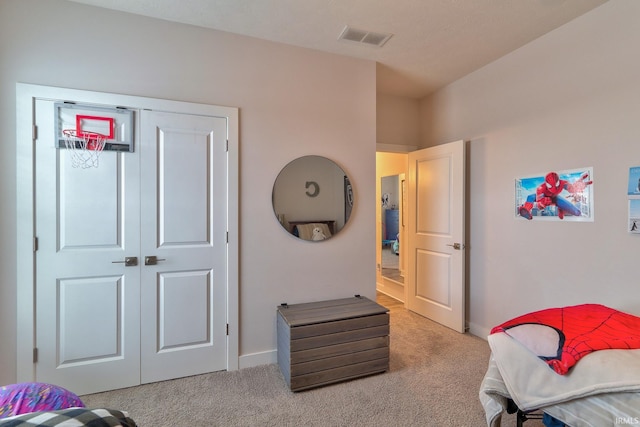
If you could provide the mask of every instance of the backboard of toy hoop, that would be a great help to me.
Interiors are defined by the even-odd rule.
[[[100,134],[106,139],[103,151],[134,152],[133,111],[125,108],[96,106],[69,102],[55,102],[56,148],[66,148],[64,131],[74,131],[77,138],[89,137],[94,134]]]

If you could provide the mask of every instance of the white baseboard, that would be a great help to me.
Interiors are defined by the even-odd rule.
[[[262,352],[244,355],[239,356],[239,369],[269,364],[273,364],[277,363],[277,351],[276,349],[268,351]]]
[[[468,331],[469,333],[482,339],[487,340],[487,338],[490,333],[490,329],[480,326],[470,322],[468,325],[469,326]]]
[[[405,303],[405,290],[403,285],[395,281],[383,278],[383,283],[377,283],[376,290],[401,302]]]
[[[239,368],[240,369],[269,364],[277,364],[277,349],[272,350],[239,356]],[[469,322],[469,328],[468,332],[473,335],[486,340],[488,335],[490,334],[490,329],[485,328]]]

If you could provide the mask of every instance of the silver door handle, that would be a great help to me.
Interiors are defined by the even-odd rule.
[[[167,259],[160,259],[155,256],[145,256],[145,265],[157,265],[157,262],[160,261],[164,261]]]
[[[112,263],[124,263],[126,267],[131,266],[137,266],[138,264],[138,258],[136,257],[124,257],[126,258],[122,261],[112,261]]]
[[[452,247],[456,250],[460,250],[462,247],[463,246],[459,243],[456,243],[452,244],[447,244],[447,246],[451,246]]]

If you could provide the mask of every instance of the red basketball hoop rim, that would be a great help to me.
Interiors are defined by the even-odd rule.
[[[99,141],[107,139],[110,136],[94,132],[82,131],[78,131],[75,129],[63,129],[62,132],[64,136],[68,138],[83,139],[91,141]]]
[[[79,132],[75,129],[63,129],[62,131],[65,141],[65,145],[67,149],[83,151],[90,151],[101,152],[105,148],[107,136],[96,132]]]

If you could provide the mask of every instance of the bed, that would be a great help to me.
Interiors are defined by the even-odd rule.
[[[314,240],[313,232],[314,228],[319,227],[324,235],[324,238],[328,238],[335,234],[335,220],[314,220],[312,221],[289,221],[290,232],[297,237],[306,240]]]
[[[597,305],[583,305],[554,309],[560,324],[536,315],[542,313],[547,314],[548,310],[527,314],[494,328],[488,338],[491,353],[487,371],[481,385],[479,397],[484,409],[488,427],[499,427],[504,412],[513,412],[514,405],[518,413],[518,426],[526,419],[526,414],[543,412],[552,419],[573,427],[607,427],[623,425],[640,425],[640,318]],[[549,352],[550,338],[555,331],[559,336],[555,355],[540,355]],[[508,327],[504,329],[504,324],[523,326],[527,333],[515,332]],[[576,309],[577,317],[567,316],[564,309]],[[595,315],[593,310],[603,309]]]

